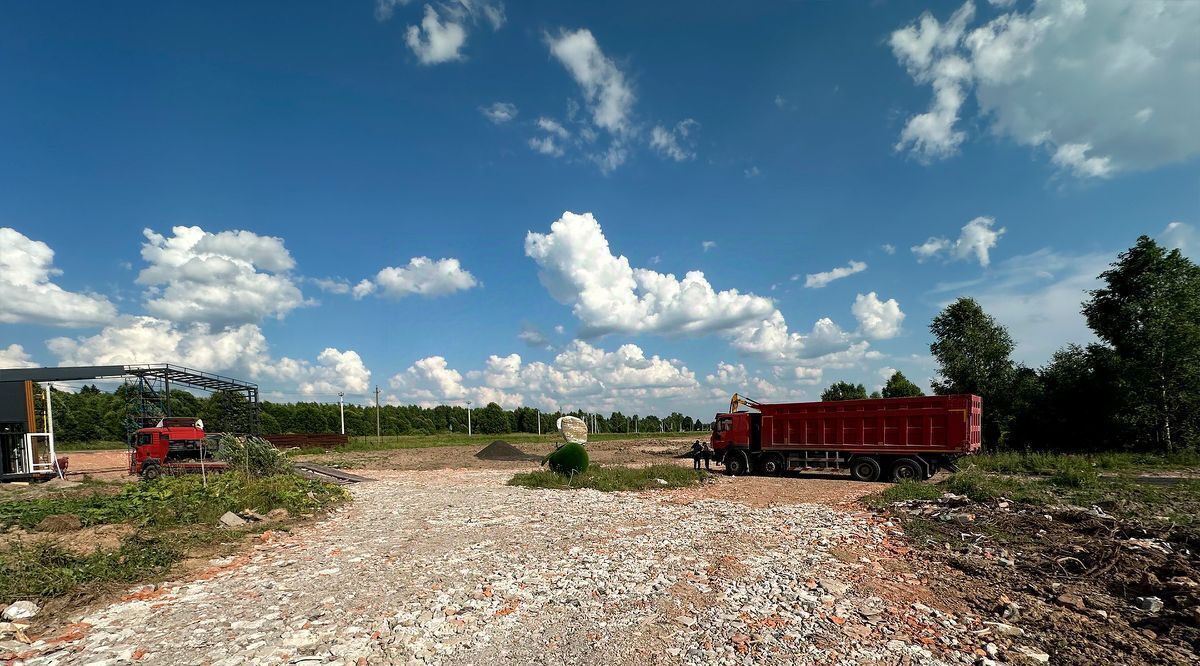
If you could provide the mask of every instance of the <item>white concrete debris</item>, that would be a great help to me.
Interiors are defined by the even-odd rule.
[[[643,494],[528,490],[505,486],[506,472],[453,472],[436,473],[384,472],[381,481],[350,486],[355,501],[316,524],[264,541],[243,558],[213,560],[209,573],[88,612],[77,620],[91,626],[78,641],[33,643],[27,665],[118,663],[204,663],[225,666],[260,664],[651,664],[773,664],[946,663],[917,641],[876,623],[884,601],[841,581],[861,565],[844,563],[830,553],[840,546],[878,547],[886,536],[877,526],[847,512],[816,504],[758,508],[713,499],[683,504],[666,493]],[[957,663],[974,663],[966,650],[952,654]],[[829,617],[855,618],[844,626]]]
[[[9,621],[31,618],[37,615],[40,609],[36,603],[26,600],[22,600],[13,603],[7,606],[0,615],[4,620]]]

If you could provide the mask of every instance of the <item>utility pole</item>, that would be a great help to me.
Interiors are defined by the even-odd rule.
[[[377,384],[375,391],[376,420],[377,438],[377,443],[381,444],[382,442],[381,438],[380,417],[380,405],[379,398],[380,390]]]
[[[542,427],[540,413],[540,408],[536,410],[537,414],[538,427],[538,431],[537,431],[539,436],[542,435]]]
[[[636,435],[638,432],[638,424],[637,415],[634,415],[634,420],[633,418],[634,424],[634,431]]]
[[[340,432],[343,436],[345,434],[344,413],[344,392],[338,392],[339,400],[340,428]]]
[[[471,419],[471,401],[466,401],[468,412],[468,436],[471,436],[472,432]]]

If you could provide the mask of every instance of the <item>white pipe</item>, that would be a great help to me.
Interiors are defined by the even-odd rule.
[[[57,463],[55,447],[52,405],[51,385],[48,383],[46,387],[46,407],[47,427],[49,450],[49,462],[52,470],[57,470],[60,478],[64,478],[62,470],[58,468]],[[31,448],[31,459],[32,457],[32,446]]]

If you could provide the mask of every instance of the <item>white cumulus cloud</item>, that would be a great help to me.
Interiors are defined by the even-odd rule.
[[[731,329],[744,324],[748,318],[769,315],[774,309],[769,299],[740,293],[735,289],[716,292],[700,271],[688,272],[681,281],[673,275],[632,267],[626,257],[613,255],[598,221],[590,214],[565,213],[552,224],[549,233],[528,232],[524,252],[538,264],[540,281],[557,301],[573,306],[573,312],[583,325],[585,335],[648,332],[675,334],[697,334]]]
[[[734,289],[716,290],[699,270],[686,273],[683,278],[633,266],[624,255],[614,255],[598,221],[592,215],[567,212],[550,226],[550,233],[528,232],[524,252],[539,265],[539,279],[556,301],[572,306],[573,313],[582,324],[580,332],[584,338],[612,333],[680,335],[718,334],[727,337],[737,351],[776,363],[824,353],[848,346],[852,338],[828,319],[819,320],[809,335],[789,331],[785,319],[770,299]]]
[[[805,287],[810,288],[822,288],[834,281],[866,270],[868,265],[864,262],[851,260],[847,266],[834,268],[829,271],[810,274],[806,275]]]
[[[627,343],[611,353],[577,339],[566,346],[550,364],[539,362],[524,363],[518,354],[489,356],[483,369],[464,373],[450,367],[442,356],[423,358],[392,378],[389,383],[394,392],[389,398],[396,402],[408,402],[427,406],[470,401],[481,406],[490,401],[508,408],[524,405],[548,410],[565,409],[586,409],[590,411],[627,410],[633,405],[648,405],[648,401],[678,399],[694,396],[699,386],[693,373],[677,360],[645,355],[640,347]]]
[[[990,250],[995,247],[999,239],[1005,232],[1005,228],[995,228],[995,219],[991,217],[981,216],[973,219],[963,226],[957,239],[953,241],[943,237],[931,237],[921,244],[910,247],[919,262],[942,255],[949,260],[968,260],[973,258],[982,266],[987,267],[990,262]]]
[[[12,343],[5,348],[0,346],[0,369],[38,367],[37,363],[33,361],[31,356],[26,353],[22,345]]]
[[[858,321],[863,335],[872,339],[885,339],[892,338],[899,334],[905,314],[901,311],[898,303],[894,298],[883,301],[877,297],[876,292],[871,292],[865,295],[858,294],[851,308],[853,314]]]
[[[68,327],[82,327],[106,322],[116,315],[115,307],[104,296],[67,291],[53,282],[52,277],[63,273],[53,265],[54,251],[44,242],[31,239],[12,228],[0,227],[0,323],[26,323]]]
[[[352,350],[342,351],[332,347],[324,349],[318,356],[315,363],[283,357],[268,364],[258,366],[255,373],[256,378],[266,378],[284,386],[293,387],[301,396],[330,397],[337,393],[365,395],[369,391],[371,374],[358,353]]]
[[[248,323],[218,330],[206,323],[179,324],[148,316],[121,316],[93,336],[59,337],[47,341],[47,347],[58,359],[60,365],[118,365],[152,363],[172,363],[207,371],[245,376],[264,384],[264,391],[283,389],[287,393],[328,396],[337,392],[367,393],[370,374],[356,352],[327,348],[318,355],[316,362],[271,356],[265,336],[257,325]]]
[[[475,277],[461,266],[459,260],[452,258],[433,260],[428,257],[413,257],[405,267],[385,267],[378,272],[373,280],[365,279],[359,282],[352,290],[353,298],[360,299],[372,293],[398,298],[414,294],[430,297],[440,296],[475,287],[478,283]]]
[[[268,316],[281,319],[291,310],[311,303],[305,300],[290,273],[296,264],[280,238],[263,236],[247,231],[208,232],[197,226],[175,226],[170,237],[147,229],[143,231],[146,240],[140,253],[148,265],[138,274],[137,283],[147,286],[145,307],[152,315],[182,323],[202,322],[221,327],[260,321]]]
[[[1148,169],[1186,160],[1200,154],[1200,134],[1195,131],[1194,117],[1200,112],[1200,39],[1200,3],[1153,0],[1109,0],[1086,3],[1079,0],[1039,0],[1003,13],[975,28],[968,27],[975,18],[975,4],[966,1],[945,23],[926,12],[918,20],[891,33],[892,52],[916,82],[932,87],[933,99],[928,110],[908,119],[896,148],[910,151],[923,161],[955,155],[966,136],[962,119],[964,102],[973,91],[980,118],[997,135],[1009,137],[1020,144],[1044,149],[1058,169],[1080,178],[1106,178],[1123,171]],[[993,3],[1007,9],[1014,3]]]

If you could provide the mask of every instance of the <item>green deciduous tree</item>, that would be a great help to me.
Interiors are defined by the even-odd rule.
[[[1015,345],[1006,328],[994,320],[973,298],[961,297],[942,310],[932,321],[930,329],[935,339],[929,349],[938,363],[940,376],[931,383],[936,395],[975,394],[983,398],[983,414],[982,433],[985,446],[997,446],[1011,418],[1011,402],[1008,390],[1013,379],[1014,366],[1011,355]]]
[[[1200,436],[1200,268],[1177,250],[1168,251],[1146,236],[1141,236],[1133,247],[1120,254],[1109,270],[1100,274],[1105,286],[1091,292],[1091,299],[1084,304],[1083,312],[1090,327],[1115,352],[1120,368],[1125,399],[1121,412],[1143,444],[1170,452],[1181,444],[1194,445]]]
[[[923,391],[914,383],[907,379],[901,371],[895,371],[887,381],[882,390],[881,396],[884,398],[907,397],[924,396]]]
[[[822,394],[821,399],[825,401],[855,400],[860,399],[867,399],[868,395],[864,385],[860,384],[853,384],[842,381],[838,381],[826,389]]]
[[[477,432],[487,434],[501,434],[510,432],[510,425],[505,411],[496,403],[492,402],[487,404],[483,409],[477,410],[473,413],[474,427]]]

